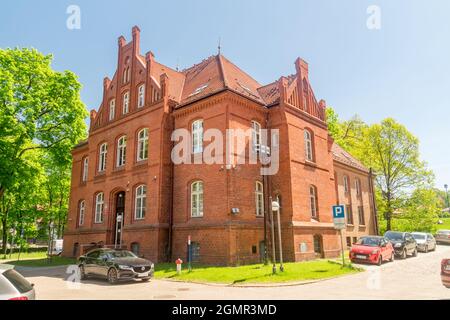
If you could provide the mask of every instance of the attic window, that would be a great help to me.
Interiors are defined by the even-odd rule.
[[[193,92],[188,96],[190,97],[196,95],[200,93],[209,86],[207,85],[209,84],[205,84],[201,86],[194,90],[194,92]]]

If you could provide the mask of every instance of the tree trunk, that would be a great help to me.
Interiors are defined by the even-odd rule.
[[[2,218],[2,228],[3,232],[2,237],[2,251],[4,255],[5,256],[6,256],[7,246],[7,242],[8,238],[7,233],[7,215],[6,212]]]
[[[386,231],[390,231],[391,229],[391,224],[392,216],[390,212],[387,212],[386,215],[387,226],[386,227]]]

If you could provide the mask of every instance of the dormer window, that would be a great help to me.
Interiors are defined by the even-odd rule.
[[[201,86],[194,90],[189,96],[190,97],[196,95],[200,93],[209,86],[207,85],[209,84],[205,84]]]

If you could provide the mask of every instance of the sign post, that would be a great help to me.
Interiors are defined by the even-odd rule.
[[[192,256],[191,258],[192,253],[191,246],[191,237],[189,234],[188,239],[188,269],[190,273],[192,271],[191,264]]]
[[[344,267],[345,265],[344,244],[343,241],[343,234],[342,230],[345,229],[346,225],[345,220],[345,206],[343,205],[335,205],[337,206],[333,206],[333,218],[334,228],[340,232],[341,247],[342,263]]]

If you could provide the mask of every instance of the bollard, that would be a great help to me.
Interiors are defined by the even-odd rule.
[[[181,274],[182,266],[183,261],[179,258],[176,261],[176,266],[177,274],[179,275]]]

